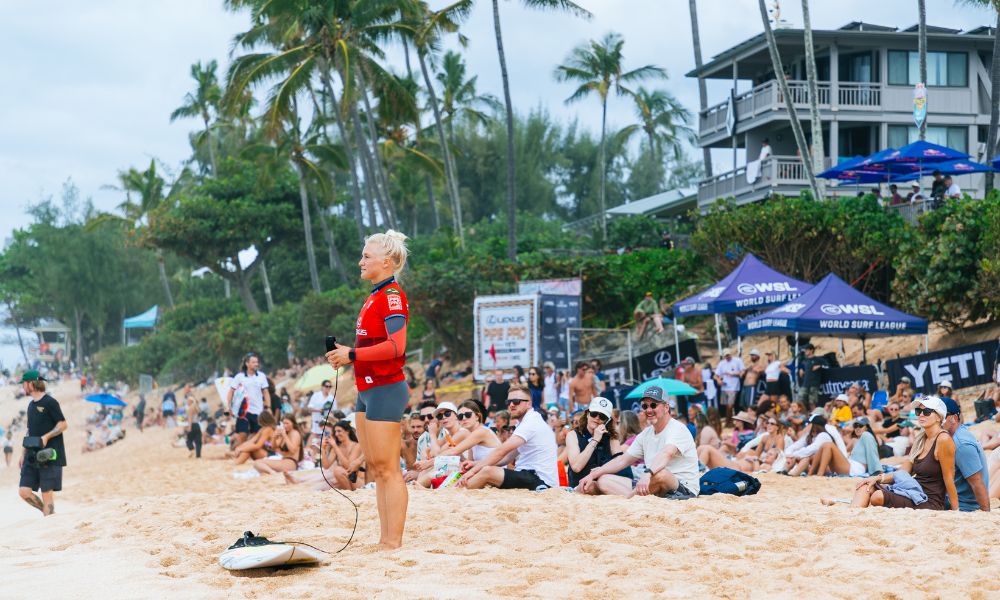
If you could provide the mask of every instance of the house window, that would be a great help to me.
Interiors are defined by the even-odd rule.
[[[963,52],[927,52],[927,86],[944,87],[967,87],[967,54]],[[919,53],[914,51],[903,51],[889,50],[888,55],[888,82],[892,85],[915,85],[919,80]]]
[[[926,141],[951,148],[963,152],[968,153],[968,127],[927,126],[926,131]],[[919,131],[915,126],[891,125],[888,128],[888,147],[899,148],[915,141],[919,138]]]

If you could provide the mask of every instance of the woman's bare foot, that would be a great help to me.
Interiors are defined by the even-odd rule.
[[[402,544],[400,543],[395,543],[379,542],[377,546],[377,551],[390,551],[395,550],[400,548]]]
[[[296,484],[297,482],[294,478],[291,472],[286,471],[282,473],[287,484]]]
[[[828,498],[821,498],[820,501],[822,505],[827,506],[832,506],[836,504],[836,501],[832,499]]]

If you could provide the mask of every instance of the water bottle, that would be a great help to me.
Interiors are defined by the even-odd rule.
[[[735,485],[738,491],[742,493],[742,492],[746,491],[747,487],[747,482],[745,481],[736,481]]]

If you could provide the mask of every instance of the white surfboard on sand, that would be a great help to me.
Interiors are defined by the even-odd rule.
[[[228,549],[222,553],[219,559],[219,564],[223,567],[230,570],[240,570],[257,568],[307,564],[320,562],[327,556],[323,553],[308,547],[285,544],[272,544],[253,546],[246,546]]]

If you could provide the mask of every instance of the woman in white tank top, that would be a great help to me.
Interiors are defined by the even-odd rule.
[[[460,426],[470,432],[461,441],[441,453],[441,455],[462,456],[466,459],[474,461],[482,460],[501,444],[500,440],[492,430],[484,425],[484,410],[481,404],[475,400],[466,400],[459,407],[457,414]]]

